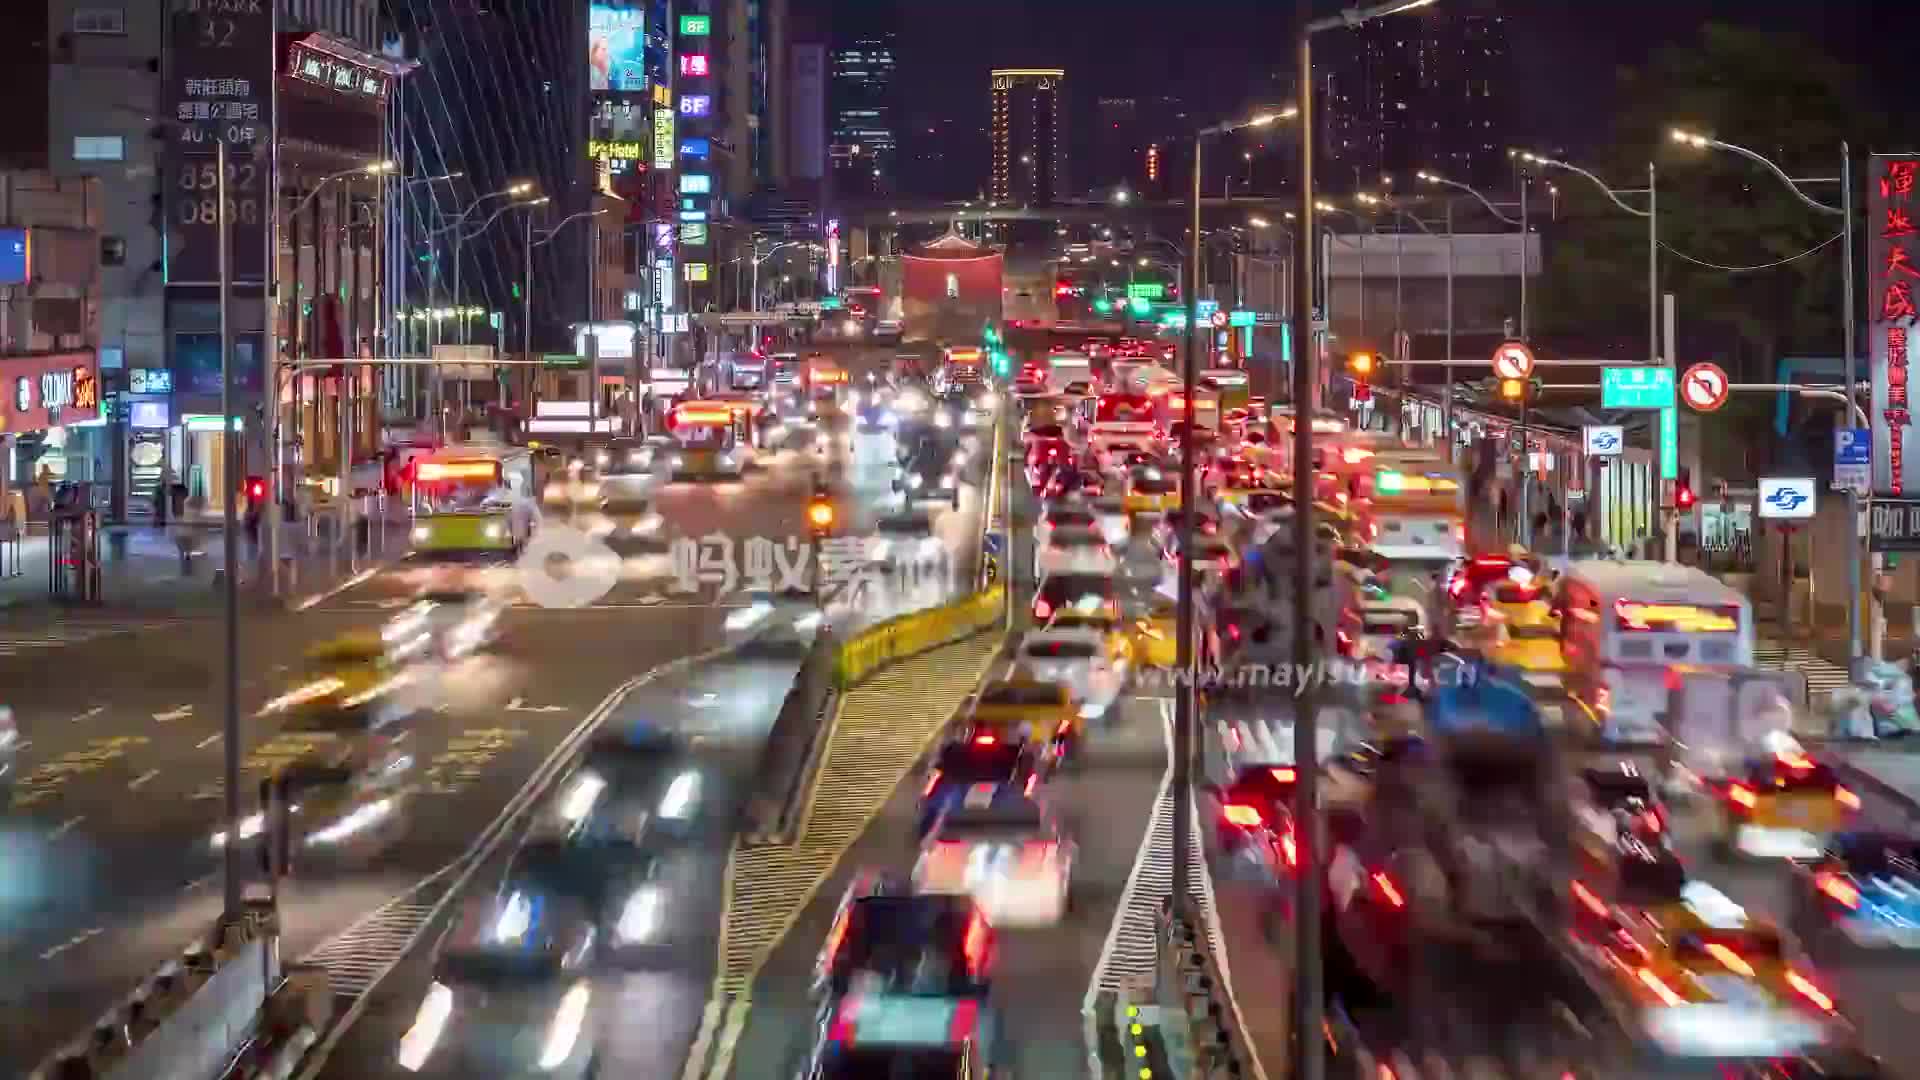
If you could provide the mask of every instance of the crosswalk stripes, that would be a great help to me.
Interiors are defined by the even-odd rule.
[[[1846,668],[1802,647],[1763,640],[1755,644],[1754,653],[1756,666],[1766,670],[1801,672],[1805,675],[1809,694],[1817,694],[1849,685],[1850,677]]]
[[[53,649],[92,642],[107,637],[143,633],[165,629],[177,624],[171,621],[76,621],[61,621],[18,631],[0,627],[0,657],[14,656],[37,650]]]
[[[418,902],[422,898],[409,896],[389,902],[327,941],[303,958],[302,963],[319,964],[326,969],[331,990],[338,996],[357,997],[366,992],[381,975],[404,955],[433,913],[434,907],[431,896],[426,903]]]
[[[868,827],[915,764],[979,682],[1000,649],[999,635],[985,634],[894,665],[843,696],[795,843],[789,847],[737,848],[728,862],[718,990],[726,995],[744,993],[762,965],[846,851]]]
[[[1174,870],[1173,841],[1173,803],[1170,765],[1157,794],[1141,849],[1122,893],[1108,945],[1093,974],[1088,997],[1104,992],[1119,992],[1154,976],[1156,970],[1162,909],[1172,894]],[[1194,816],[1191,835],[1196,839],[1189,854],[1188,875],[1204,913],[1208,947],[1216,958],[1225,959],[1214,906],[1212,885],[1201,844],[1197,809],[1189,807]],[[1163,722],[1170,726],[1170,709],[1163,704]]]

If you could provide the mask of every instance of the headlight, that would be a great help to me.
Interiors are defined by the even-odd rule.
[[[953,425],[953,419],[950,414],[943,412],[936,416],[936,427],[944,429],[949,428]]]
[[[922,487],[924,483],[924,478],[921,474],[915,473],[908,478],[908,486],[913,489],[918,489]]]
[[[738,461],[735,451],[725,451],[718,455],[718,462],[723,466],[731,467]]]
[[[497,522],[486,525],[484,531],[484,536],[490,540],[499,540],[504,538],[506,534],[506,527],[502,524]]]
[[[590,812],[607,786],[607,782],[600,776],[592,771],[581,771],[574,779],[561,804],[560,815],[569,822],[579,822]]]
[[[398,1054],[398,1063],[401,1068],[414,1073],[423,1068],[440,1038],[453,1009],[453,997],[451,989],[436,981],[431,986],[417,1012],[414,1023],[402,1038]]]
[[[309,835],[306,842],[309,846],[322,846],[340,842],[384,819],[393,812],[392,799],[383,799],[358,808],[332,824]]]
[[[700,777],[697,772],[687,771],[677,775],[662,798],[658,812],[663,819],[683,820],[691,816],[696,806],[700,785]]]
[[[265,821],[263,813],[256,813],[243,819],[240,824],[239,835],[242,841],[258,837],[264,829]],[[212,846],[217,849],[224,848],[228,841],[228,833],[224,830],[214,834],[211,840]]]
[[[550,1025],[538,1066],[544,1070],[554,1070],[571,1058],[584,1025],[591,996],[589,987],[584,981],[569,989],[560,1004]]]
[[[942,490],[957,490],[958,484],[957,474],[949,473],[943,477],[942,486]]]
[[[426,542],[430,536],[430,529],[426,526],[422,525],[414,528],[411,533],[412,540],[417,543]]]
[[[1106,709],[1105,705],[1089,703],[1081,706],[1078,713],[1079,717],[1084,720],[1096,720],[1104,716]]]
[[[997,393],[990,391],[981,394],[976,398],[974,403],[976,408],[984,410],[991,409],[998,405],[998,397]]]
[[[600,467],[604,468],[611,463],[611,457],[608,451],[603,450],[596,453],[596,464]]]
[[[685,461],[682,455],[676,454],[671,457],[670,462],[672,468],[677,470],[683,468]]]
[[[661,896],[657,886],[641,886],[631,895],[623,906],[615,931],[617,942],[623,944],[633,944],[651,940],[658,930],[661,901]]]
[[[950,460],[950,468],[957,470],[963,468],[967,463],[967,455],[963,452],[956,452]]]
[[[881,415],[881,422],[883,426],[892,427],[898,425],[898,416],[893,410],[889,409]]]

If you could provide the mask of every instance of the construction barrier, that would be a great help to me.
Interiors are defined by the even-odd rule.
[[[889,663],[968,637],[1002,621],[1006,600],[1005,585],[998,585],[945,605],[895,617],[855,635],[841,646],[834,670],[835,686],[843,690],[857,683]]]

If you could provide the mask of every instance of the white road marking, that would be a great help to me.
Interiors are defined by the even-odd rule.
[[[61,838],[85,820],[83,816],[76,816],[56,827],[50,834],[51,838]]]
[[[203,749],[219,741],[222,737],[222,733],[215,733],[202,740],[196,744],[196,749]]]
[[[78,946],[88,940],[105,932],[100,926],[85,931],[63,943],[55,946],[43,952],[40,957],[43,961],[52,959],[62,953]]]
[[[136,790],[157,777],[160,773],[160,769],[153,769],[144,773],[130,782],[128,785],[129,790]]]
[[[372,567],[352,576],[329,590],[307,597],[295,604],[293,610],[297,612],[304,612],[372,578],[392,564],[388,563]]]
[[[96,706],[71,718],[71,722],[76,723],[92,719],[106,712],[107,706]]]
[[[556,706],[528,706],[521,697],[514,697],[506,706],[506,711],[515,712],[524,712],[545,714],[570,711],[564,707]]]
[[[154,721],[164,723],[188,718],[194,714],[194,705],[186,704],[164,712],[156,712],[151,715]]]

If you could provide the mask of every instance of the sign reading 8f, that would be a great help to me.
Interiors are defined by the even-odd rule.
[[[213,160],[194,159],[178,162],[178,184],[181,194],[175,201],[179,224],[213,226],[218,224],[219,169]],[[257,192],[258,168],[251,162],[230,160],[227,164],[227,214],[230,225],[258,226],[261,222],[261,207]]]

